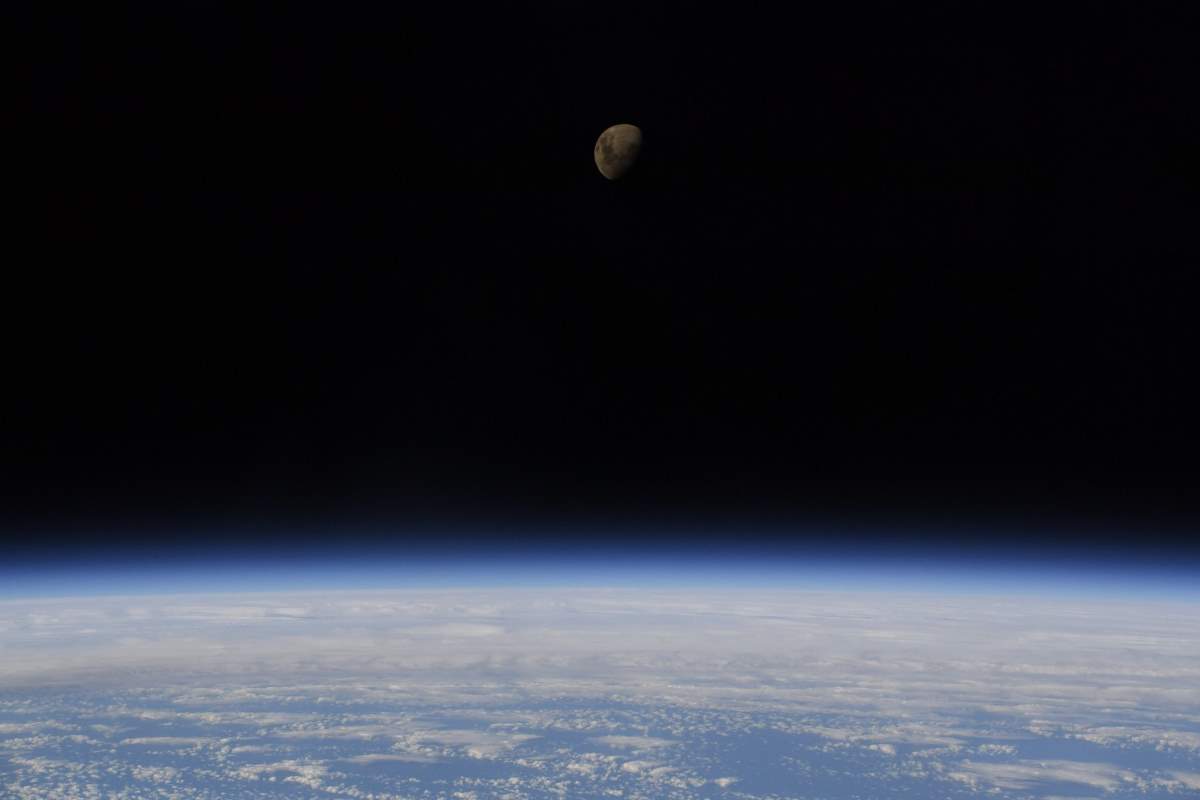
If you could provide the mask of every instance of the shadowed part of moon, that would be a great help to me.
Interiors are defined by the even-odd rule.
[[[635,125],[622,123],[610,127],[601,134],[594,147],[594,156],[597,167],[603,176],[611,180],[618,179],[630,170],[638,157],[642,142],[642,131]]]

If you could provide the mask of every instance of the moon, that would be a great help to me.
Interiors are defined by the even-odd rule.
[[[594,149],[594,160],[601,174],[609,180],[615,180],[626,174],[633,167],[642,146],[642,132],[636,125],[621,123],[607,128],[597,139]]]

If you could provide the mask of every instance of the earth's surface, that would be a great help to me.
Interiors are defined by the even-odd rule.
[[[7,798],[656,798],[1200,798],[1200,617],[1195,606],[1101,601],[765,591],[546,590],[223,595],[0,602],[0,794]]]

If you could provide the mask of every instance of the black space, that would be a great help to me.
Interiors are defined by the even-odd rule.
[[[771,523],[776,536],[793,520],[852,519],[964,546],[989,546],[990,524],[1091,542],[1198,552],[1185,536],[1200,516],[1196,368],[1198,191],[1197,14],[1141,7],[1106,17],[1055,19],[949,4],[862,6],[840,13],[701,12],[692,4],[614,7],[561,3],[483,10],[397,2],[389,11],[341,8],[220,11],[209,3],[48,15],[28,22],[38,55],[22,63],[15,164],[22,175],[3,288],[6,321],[0,510],[20,549],[222,539],[339,528],[392,537],[417,522],[520,526],[725,524]],[[647,137],[640,163],[626,180],[607,183],[591,163],[595,136],[615,122],[636,122]]]

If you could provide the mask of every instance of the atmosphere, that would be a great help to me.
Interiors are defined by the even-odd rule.
[[[222,555],[199,549],[143,550],[84,555],[67,553],[0,567],[3,597],[238,591],[398,589],[428,587],[660,587],[824,590],[886,592],[1165,597],[1200,599],[1195,562],[1179,559],[1176,550],[1120,549],[1098,545],[1083,553],[1073,547],[1005,548],[934,547],[927,542],[899,547],[885,539],[859,539],[853,547],[830,542],[822,546],[742,537],[742,543],[680,537],[671,541],[622,539],[607,545],[544,540],[533,546],[528,538],[503,546],[491,541],[470,540],[422,549],[379,545],[237,549]]]

